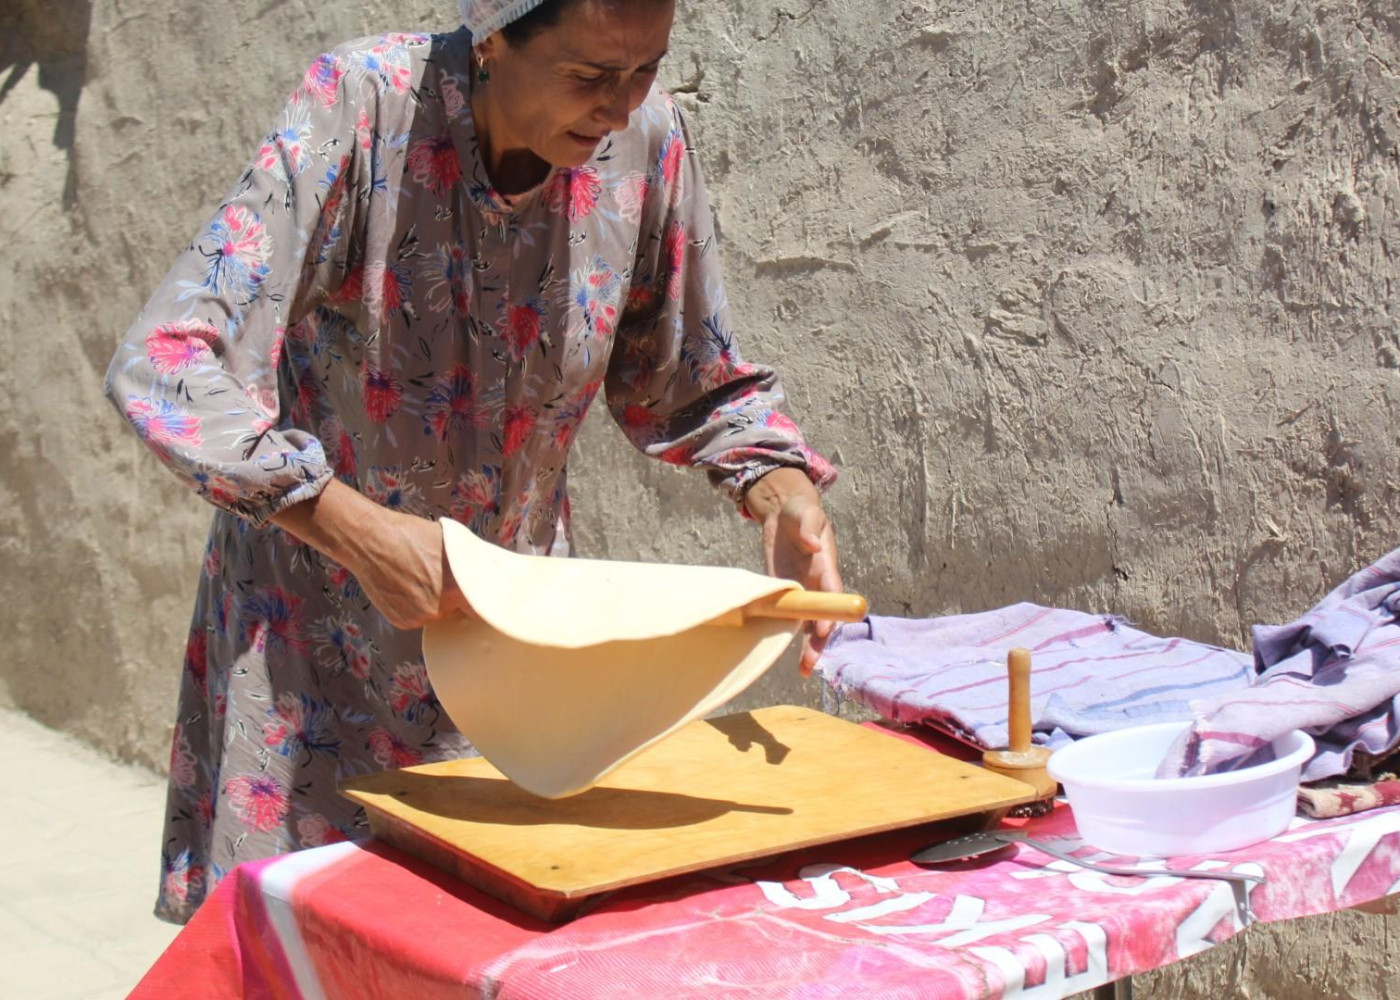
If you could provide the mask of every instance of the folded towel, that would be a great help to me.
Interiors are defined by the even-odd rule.
[[[984,749],[1008,744],[1006,656],[1010,648],[1025,647],[1032,651],[1031,702],[1036,741],[1053,747],[1078,737],[1139,724],[1192,719],[1190,699],[1245,688],[1253,673],[1248,655],[1183,639],[1161,639],[1132,628],[1119,618],[1021,603],[994,611],[924,620],[877,617],[837,628],[818,664],[823,677],[839,693],[896,722],[929,724]]]
[[[1303,780],[1310,781],[1341,775],[1362,758],[1376,759],[1394,752],[1400,742],[1400,550],[1395,550],[1341,584],[1304,616],[1284,626],[1258,626],[1253,629],[1257,682],[1245,690],[1193,701],[1194,726],[1173,746],[1158,772],[1159,776],[1194,775],[1232,770],[1270,758],[1270,741],[1297,728],[1312,734],[1318,752],[1304,769]]]
[[[1400,780],[1389,779],[1368,783],[1329,781],[1316,785],[1300,787],[1298,794],[1299,811],[1312,818],[1319,819],[1332,818],[1400,803]]]

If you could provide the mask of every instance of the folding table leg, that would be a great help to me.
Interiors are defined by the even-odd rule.
[[[1133,996],[1132,979],[1128,976],[1114,982],[1102,985],[1094,989],[1091,995],[1094,1000],[1132,1000]]]

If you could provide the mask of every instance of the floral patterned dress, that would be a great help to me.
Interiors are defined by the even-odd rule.
[[[555,168],[538,188],[513,198],[494,191],[479,158],[470,111],[470,36],[463,30],[445,36],[393,35],[348,44],[315,60],[247,171],[147,304],[111,363],[107,394],[153,453],[216,507],[188,643],[174,736],[158,915],[183,922],[235,863],[349,837],[364,830],[363,816],[336,794],[337,783],[356,774],[472,753],[437,705],[423,667],[420,632],[393,629],[371,606],[351,574],[268,522],[278,510],[316,495],[334,476],[387,507],[427,517],[452,516],[496,544],[524,553],[568,553],[566,458],[586,411],[599,392],[627,436],[650,456],[700,468],[737,502],[755,479],[780,465],[800,468],[823,487],[835,474],[776,408],[782,397],[772,370],[742,362],[735,349],[703,182],[681,113],[659,88],[579,169]]]

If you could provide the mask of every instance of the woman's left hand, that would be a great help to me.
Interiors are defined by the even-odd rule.
[[[819,494],[805,474],[796,469],[784,468],[770,472],[751,487],[745,499],[749,512],[761,523],[766,569],[770,575],[796,581],[809,590],[839,593],[843,588],[839,570],[834,531],[821,505]],[[800,665],[803,676],[809,676],[833,629],[833,622],[806,622]]]

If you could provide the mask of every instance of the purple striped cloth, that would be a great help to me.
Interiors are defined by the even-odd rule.
[[[1303,771],[1303,781],[1312,781],[1347,773],[1358,750],[1374,760],[1394,752],[1400,742],[1400,550],[1394,550],[1341,584],[1304,616],[1285,626],[1256,626],[1253,631],[1257,680],[1251,688],[1193,701],[1194,725],[1173,748],[1158,773],[1162,776],[1202,774],[1236,769],[1267,757],[1271,740],[1295,729],[1304,729],[1315,739],[1318,751]]]
[[[1008,743],[1006,657],[1010,648],[1025,647],[1032,651],[1032,713],[1036,742],[1056,747],[1074,738],[1139,724],[1192,719],[1191,700],[1238,690],[1249,685],[1253,672],[1248,655],[1183,639],[1162,639],[1137,630],[1117,618],[1024,603],[988,612],[923,620],[872,617],[863,623],[841,626],[833,635],[818,665],[825,680],[840,694],[895,722],[929,724],[984,749],[1004,746]]]

